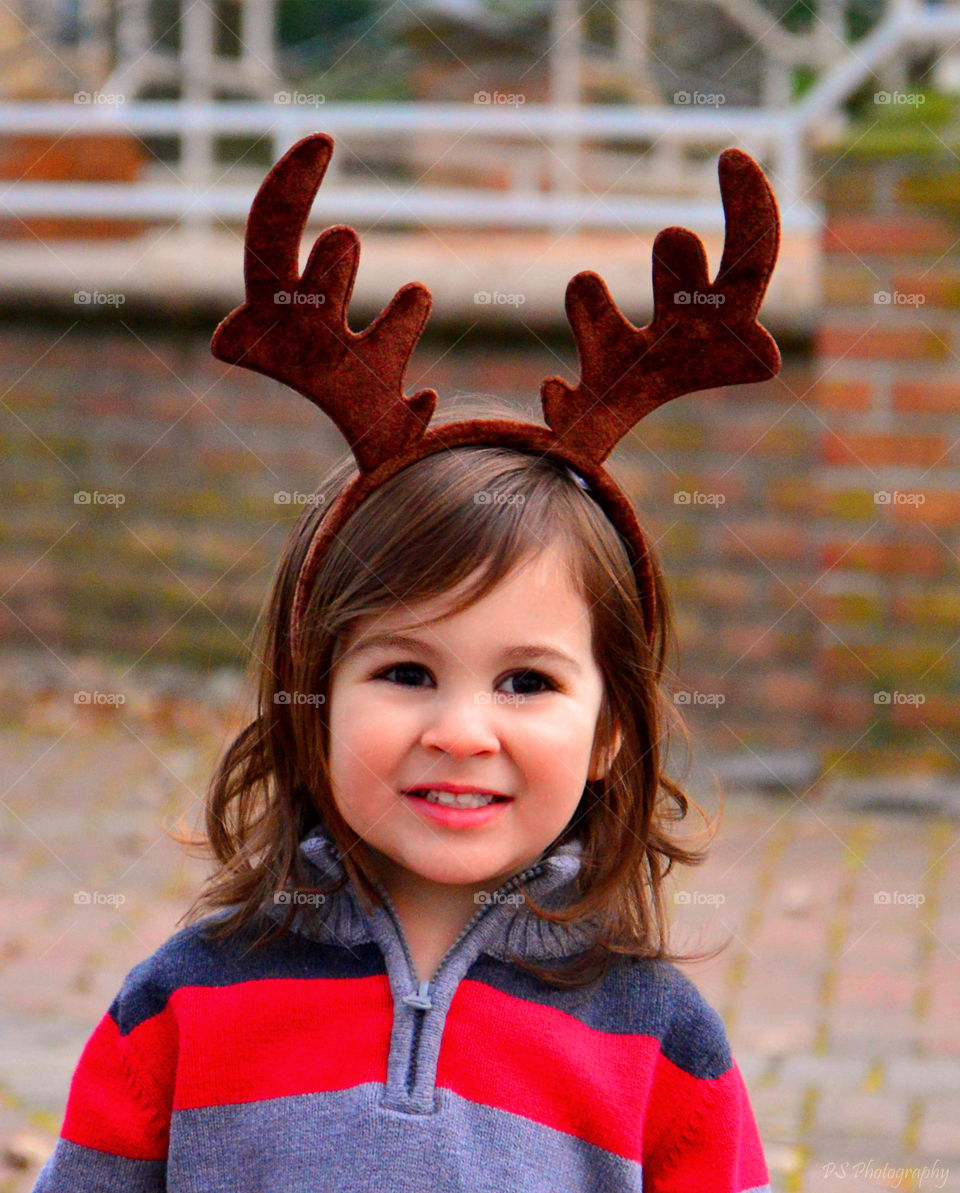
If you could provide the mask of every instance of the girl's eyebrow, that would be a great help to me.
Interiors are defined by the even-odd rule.
[[[399,633],[382,632],[358,640],[345,654],[354,656],[380,648],[394,647],[419,650],[423,653],[434,658],[439,657],[440,652],[430,644],[413,636]],[[579,673],[581,669],[580,665],[573,657],[556,647],[546,644],[531,644],[510,646],[500,652],[500,657],[507,661],[534,657],[553,659],[557,664],[565,665]]]

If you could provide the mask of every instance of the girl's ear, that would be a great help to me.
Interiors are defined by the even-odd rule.
[[[588,774],[588,780],[597,781],[604,777],[612,765],[622,745],[623,737],[619,724],[615,729],[614,740],[605,750],[600,751],[599,756]]]

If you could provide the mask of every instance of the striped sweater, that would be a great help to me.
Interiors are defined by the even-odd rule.
[[[621,957],[600,983],[560,992],[511,963],[508,953],[542,961],[583,951],[583,928],[546,924],[523,907],[513,878],[480,906],[429,982],[416,983],[410,953],[392,902],[365,913],[351,882],[324,901],[298,902],[293,931],[264,947],[250,950],[255,925],[215,942],[203,930],[221,911],[181,930],[132,970],[86,1044],[72,1080],[61,1134],[33,1193],[219,1193],[571,1193],[769,1193],[768,1174],[754,1116],[720,1018],[677,966]],[[556,908],[581,865],[581,846],[574,841],[541,858],[522,875],[533,898]],[[318,827],[299,846],[319,883],[341,868],[337,849]],[[263,915],[281,917],[287,908],[269,905]]]

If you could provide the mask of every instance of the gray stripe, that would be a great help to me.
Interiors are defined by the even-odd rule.
[[[167,1164],[164,1160],[137,1160],[119,1156],[75,1144],[61,1137],[37,1178],[32,1193],[111,1193],[163,1193],[168,1188],[165,1176]],[[183,1188],[195,1188],[191,1182]]]

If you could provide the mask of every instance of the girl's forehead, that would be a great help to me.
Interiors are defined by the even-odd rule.
[[[350,638],[371,631],[388,631],[400,633],[426,631],[484,606],[505,601],[509,611],[519,613],[525,611],[541,621],[550,620],[552,611],[562,607],[565,611],[587,605],[584,597],[576,585],[567,559],[557,551],[546,550],[515,565],[484,594],[473,598],[465,606],[462,602],[479,578],[476,572],[461,584],[443,593],[392,601],[380,610],[358,616],[351,625]]]

